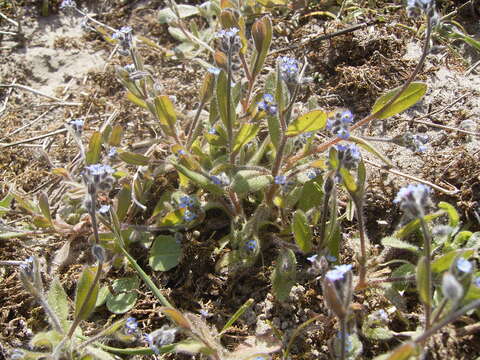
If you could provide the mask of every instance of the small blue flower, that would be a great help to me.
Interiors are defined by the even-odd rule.
[[[342,112],[341,111],[340,117],[341,121],[345,124],[348,124],[353,122],[353,119],[354,117],[351,111],[350,110],[346,110]]]
[[[257,247],[257,242],[253,239],[251,239],[247,241],[245,245],[246,249],[250,252],[254,252],[255,251]]]
[[[104,215],[108,214],[108,211],[109,213],[111,207],[109,206],[111,205],[102,205],[99,210],[98,210],[100,214]]]
[[[284,175],[278,175],[276,176],[275,176],[274,180],[275,184],[280,185],[285,185],[286,183],[286,176]]]
[[[275,105],[271,105],[270,107],[269,105],[268,111],[271,116],[274,116],[277,112],[277,106]]]
[[[128,64],[124,66],[124,70],[125,70],[129,73],[133,73],[136,69],[136,68],[134,64]]]
[[[218,68],[214,67],[210,67],[206,70],[210,73],[214,75],[219,75],[221,70]]]
[[[213,127],[212,127],[208,130],[208,134],[212,135],[216,135],[218,134],[217,130]]]
[[[333,270],[328,271],[325,276],[330,280],[332,281],[343,280],[346,273],[350,271],[352,269],[352,265],[350,264],[346,264],[342,265],[339,265],[335,266]]]
[[[332,263],[337,261],[337,257],[333,256],[334,255],[327,254],[325,257],[327,261],[332,262]]]
[[[186,222],[190,222],[197,218],[197,215],[193,212],[188,209],[186,209],[184,213],[183,218]]]
[[[268,94],[268,93],[263,95],[263,100],[267,103],[271,104],[274,103],[274,98],[272,94]]]
[[[185,195],[180,198],[179,205],[180,208],[187,208],[192,207],[195,203],[194,199],[192,197],[188,196]]]
[[[75,8],[76,6],[76,4],[74,0],[63,0],[59,8],[62,9],[71,8]]]
[[[318,254],[314,254],[314,255],[307,257],[307,259],[310,263],[314,263],[318,257]]]
[[[69,120],[68,125],[70,125],[76,134],[79,135],[82,133],[84,126],[84,121],[81,119],[74,119],[70,121]]]
[[[126,319],[125,327],[127,334],[133,334],[137,332],[138,330],[138,324],[137,320],[133,317],[130,317]]]
[[[224,187],[224,186],[228,186],[230,184],[230,180],[226,173],[222,172],[221,174],[215,175],[210,176],[211,181],[216,185]]]
[[[388,315],[388,314],[384,309],[380,309],[372,314],[372,317],[376,320],[384,322],[387,322],[389,318]]]
[[[464,273],[469,273],[471,272],[473,267],[471,263],[467,260],[465,258],[461,257],[456,262],[456,266],[458,270]]]
[[[178,155],[182,156],[186,155],[186,151],[184,149],[180,149],[178,152]]]
[[[106,155],[110,158],[114,158],[117,154],[117,150],[116,147],[111,147],[109,150],[108,155]]]
[[[475,278],[474,281],[475,286],[480,288],[480,276],[479,276]]]
[[[159,354],[160,351],[158,347],[155,343],[155,341],[154,337],[150,334],[144,334],[144,339],[147,343],[149,348],[154,351],[155,354]]]

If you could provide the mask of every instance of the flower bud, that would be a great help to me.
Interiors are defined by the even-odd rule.
[[[463,296],[464,291],[461,285],[455,277],[450,272],[446,272],[443,276],[442,281],[442,291],[445,297],[449,299],[450,301],[455,302],[461,299]]]

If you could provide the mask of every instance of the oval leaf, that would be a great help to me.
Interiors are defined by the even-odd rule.
[[[288,127],[286,132],[286,136],[296,136],[306,132],[316,131],[322,129],[326,126],[327,120],[328,118],[327,113],[321,110],[314,110],[300,116],[291,123]]]
[[[308,224],[308,220],[304,212],[298,209],[294,214],[293,218],[292,227],[292,231],[294,235],[296,244],[297,244],[303,253],[309,253],[312,248],[312,233],[310,228]]]
[[[94,281],[95,276],[98,269],[95,265],[84,269],[77,284],[76,292],[75,297],[75,317],[79,317],[80,319],[84,320],[88,318],[95,308],[97,298],[99,289],[98,282],[94,287],[90,297],[87,299],[88,294],[89,290],[92,285]]]
[[[155,238],[154,243],[150,251],[149,261],[149,265],[156,271],[167,271],[178,265],[180,259],[182,254],[181,244],[177,242],[173,236],[160,235]]]
[[[375,117],[378,119],[385,119],[392,116],[397,114],[409,108],[418,102],[425,94],[427,90],[427,84],[420,82],[412,82],[398,98],[390,105]],[[374,114],[381,110],[401,89],[401,87],[398,87],[381,96],[375,103],[372,109],[372,113]]]
[[[132,309],[136,302],[138,295],[137,290],[139,286],[139,279],[135,277],[130,277],[114,280],[111,287],[114,293],[108,293],[106,300],[106,305],[109,311],[116,314],[122,314]]]

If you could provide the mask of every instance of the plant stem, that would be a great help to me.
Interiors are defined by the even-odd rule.
[[[231,51],[228,51],[227,59],[227,118],[227,127],[228,145],[231,165],[235,164],[234,163],[235,157],[233,153],[233,126],[231,110],[231,89],[232,71],[231,67],[232,63],[232,56]]]
[[[431,316],[432,308],[431,304],[432,298],[432,281],[431,258],[431,243],[432,239],[426,223],[423,217],[420,217],[420,221],[424,238],[424,253],[425,269],[427,278],[426,280],[426,284],[428,291],[428,303],[424,303],[425,311],[425,329],[428,330],[431,325]]]
[[[341,322],[340,327],[341,325],[341,332],[340,330],[341,340],[341,347],[340,358],[341,360],[345,360],[346,356],[346,338],[347,332],[346,334],[347,322],[347,317],[345,316],[344,318],[340,320]]]
[[[190,127],[187,132],[187,136],[186,147],[188,151],[189,151],[198,134],[200,128],[201,122],[199,122],[199,119],[202,111],[205,105],[205,102],[201,102],[197,110],[193,121]]]
[[[459,318],[459,317],[476,308],[480,306],[480,299],[477,299],[469,304],[445,317],[443,320],[433,326],[427,331],[426,331],[416,339],[413,342],[418,344],[423,343],[431,336],[445,326]]]
[[[357,216],[360,238],[360,257],[358,258],[359,266],[359,282],[356,287],[358,289],[364,289],[367,285],[366,277],[367,273],[366,262],[367,262],[367,258],[366,241],[364,220],[363,207],[363,198],[355,196],[358,198],[353,200],[356,208]]]
[[[127,251],[124,247],[120,247],[121,251],[140,276],[145,283],[150,289],[163,306],[168,307],[173,309],[175,308],[163,295],[160,290],[138,264],[135,260]]]

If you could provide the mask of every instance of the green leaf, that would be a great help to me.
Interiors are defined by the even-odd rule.
[[[384,237],[381,241],[382,245],[384,246],[388,246],[394,248],[406,250],[411,251],[415,253],[419,253],[419,248],[416,246],[407,242],[394,237]]]
[[[414,219],[401,228],[395,232],[393,236],[397,238],[402,239],[406,237],[419,229],[420,225],[420,223],[419,219]],[[424,219],[426,223],[430,222],[435,219],[443,215],[443,212],[435,212],[437,213],[430,214],[425,216]]]
[[[441,256],[433,261],[431,266],[432,272],[441,273],[449,269],[456,258],[460,256],[466,259],[470,258],[474,253],[474,249],[468,249],[466,250],[457,250],[451,251]]]
[[[389,329],[385,327],[377,327],[373,328],[370,328],[364,329],[363,333],[367,338],[375,340],[387,340],[391,339],[394,335],[394,333]]]
[[[12,194],[10,192],[1,200],[0,201],[0,217],[2,216],[9,211],[10,211],[10,206],[13,199],[14,198]]]
[[[132,202],[131,195],[131,190],[130,185],[124,185],[122,189],[117,196],[117,209],[116,211],[119,221],[123,221],[125,217]]]
[[[431,304],[431,299],[429,295],[428,276],[426,269],[426,261],[425,257],[421,257],[418,262],[416,272],[416,278],[417,290],[419,294],[421,301],[425,304]]]
[[[86,164],[91,165],[89,164],[94,164],[98,163],[100,159],[101,147],[103,138],[101,133],[99,131],[95,131],[92,135],[89,142],[88,150],[86,154]]]
[[[95,360],[116,360],[117,358],[108,352],[97,347],[91,346],[87,346],[84,352],[94,357]]]
[[[394,270],[392,272],[391,277],[396,278],[407,278],[415,275],[416,268],[413,264],[409,263],[405,264],[403,264]],[[410,287],[411,283],[407,281],[398,281],[393,284],[394,288],[399,291],[403,291]]]
[[[30,346],[33,348],[40,348],[44,347],[45,348],[52,349],[57,345],[59,344],[62,339],[63,335],[53,330],[49,330],[51,331],[37,333],[30,341]]]
[[[225,71],[221,70],[221,71],[217,78],[216,95],[217,102],[221,120],[227,129],[232,126],[235,120],[234,119],[235,113],[233,97],[230,101],[230,112],[228,112],[228,103],[227,94],[228,82],[227,75]]]
[[[92,266],[84,268],[77,284],[76,292],[75,297],[75,317],[78,317],[83,320],[87,319],[95,309],[96,300],[98,295],[99,287],[98,282],[94,287],[90,297],[87,299],[88,292],[94,281],[95,275],[98,270],[98,266]],[[83,305],[85,302],[85,306]]]
[[[354,178],[347,169],[342,167],[339,171],[342,177],[343,183],[348,191],[352,194],[353,194],[357,191],[358,187],[356,183]]]
[[[180,18],[185,18],[193,16],[199,14],[199,9],[195,6],[184,4],[180,4],[176,5]],[[160,24],[166,24],[178,19],[177,18],[177,15],[173,12],[171,8],[168,7],[163,9],[158,12],[158,19]]]
[[[97,295],[97,300],[95,306],[96,307],[102,306],[106,302],[107,298],[107,297],[110,293],[110,292],[107,286],[102,286],[99,290],[98,297]]]
[[[148,109],[148,106],[146,102],[135,95],[132,92],[128,91],[126,95],[127,99],[129,100],[136,105],[141,107],[145,109]]]
[[[150,251],[149,264],[153,270],[158,271],[167,271],[178,265],[179,262],[182,255],[182,249],[181,244],[177,242],[173,236],[160,235],[155,238],[153,245]]]
[[[243,314],[254,302],[254,299],[248,299],[232,316],[227,322],[222,329],[220,333],[221,334],[226,332]]]
[[[415,349],[415,344],[412,342],[402,344],[393,351],[386,356],[383,360],[407,360],[412,356],[414,355]]]
[[[459,231],[461,232],[457,233],[453,241],[452,246],[452,247],[457,249],[461,247],[464,247],[464,244],[467,243],[467,242],[473,234],[472,232],[468,231]]]
[[[108,144],[115,147],[120,145],[123,132],[123,127],[119,125],[115,125],[112,129],[111,133],[109,137]]]
[[[379,114],[375,117],[378,119],[385,119],[397,114],[409,108],[418,102],[425,94],[427,90],[427,84],[420,82],[412,82],[398,98],[389,106]],[[401,90],[402,86],[396,88],[381,96],[375,103],[372,109],[372,113],[374,114],[378,112],[385,105]]]
[[[39,207],[43,215],[50,223],[53,227],[52,217],[50,211],[48,196],[43,192],[41,192],[38,197],[38,201]]]
[[[237,153],[244,145],[251,141],[255,137],[259,130],[259,126],[260,125],[256,124],[245,123],[241,128],[235,140],[234,146],[233,149],[233,153]]]
[[[234,178],[231,185],[233,190],[238,194],[244,195],[250,192],[256,192],[261,190],[270,185],[273,179],[271,175],[264,175],[258,171],[246,170],[242,170],[237,173]]]
[[[271,277],[272,289],[276,298],[280,301],[284,301],[288,298],[291,289],[295,283],[296,265],[296,260],[294,252],[290,249],[282,249],[277,259],[275,267]]]
[[[154,100],[157,117],[161,124],[169,127],[172,132],[174,132],[175,128],[174,126],[176,122],[177,117],[175,111],[174,106],[169,97],[165,95],[159,95]]]
[[[137,277],[126,277],[128,278],[123,278],[113,281],[112,286],[113,293],[108,293],[106,301],[106,305],[109,311],[116,314],[122,314],[127,312],[132,309],[135,304],[137,300],[138,294],[137,290],[139,286],[140,282]]]
[[[281,133],[280,129],[280,125],[279,118],[276,116],[268,116],[267,120],[270,138],[276,150],[278,147],[280,140]]]
[[[191,180],[198,185],[209,191],[218,195],[222,195],[224,192],[222,188],[212,183],[212,181],[204,175],[188,169],[182,165],[178,164],[173,164],[174,167],[182,174]]]
[[[328,117],[327,113],[322,110],[314,110],[300,116],[290,123],[288,127],[286,132],[286,136],[296,136],[306,132],[310,132],[319,130],[324,128],[326,125]]]
[[[69,303],[67,295],[65,291],[58,278],[55,278],[52,282],[49,290],[47,294],[47,301],[50,306],[57,316],[63,329],[63,330],[67,331],[69,327],[70,323],[68,320],[69,310]]]
[[[457,227],[458,226],[460,217],[455,207],[448,203],[442,201],[438,203],[438,207],[443,210],[448,214],[449,220],[449,226],[453,228]]]
[[[311,252],[312,248],[312,232],[308,224],[308,220],[305,214],[302,210],[298,210],[294,213],[293,218],[292,227],[292,231],[294,235],[296,243],[300,249],[303,253],[307,253]]]
[[[119,151],[118,153],[118,157],[127,164],[141,166],[145,166],[149,164],[149,158],[143,155],[127,151]]]
[[[182,210],[176,210],[168,213],[155,224],[158,226],[172,226],[180,224],[184,222],[183,219],[183,214]]]
[[[323,200],[322,180],[320,176],[319,178],[306,182],[303,187],[301,195],[298,201],[298,208],[306,212],[307,211],[322,204]]]

